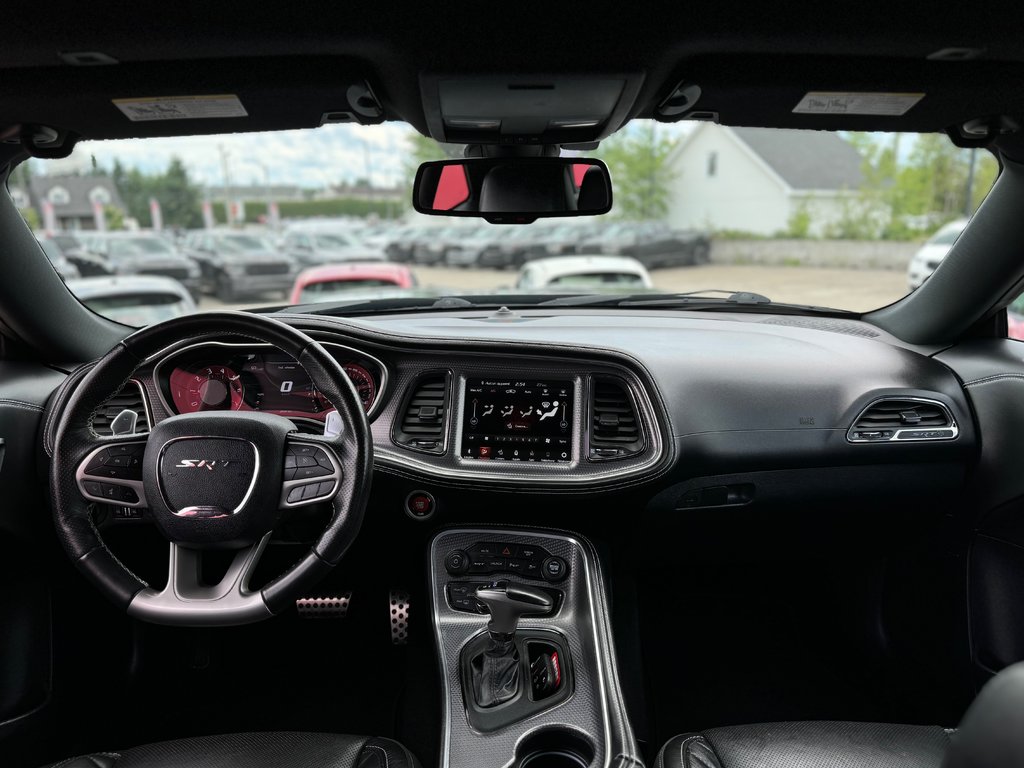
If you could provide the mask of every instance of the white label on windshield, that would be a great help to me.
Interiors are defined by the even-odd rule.
[[[200,119],[242,117],[249,115],[235,94],[216,95],[164,97],[155,98],[117,99],[112,100],[115,106],[119,109],[133,122],[187,119]]]
[[[808,92],[793,109],[793,113],[899,116],[903,115],[924,97],[925,93],[885,93],[863,92]]]

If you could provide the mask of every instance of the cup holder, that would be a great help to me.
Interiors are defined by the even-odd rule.
[[[520,744],[517,753],[518,758],[515,764],[516,768],[588,768],[593,761],[594,751],[589,741],[577,734],[569,731],[547,729],[531,735]]]

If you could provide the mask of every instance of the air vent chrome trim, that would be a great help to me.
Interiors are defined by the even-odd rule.
[[[943,402],[933,399],[914,396],[891,395],[876,398],[858,413],[847,433],[847,442],[861,444],[897,442],[948,441],[957,439],[959,435],[959,427],[949,407]],[[863,433],[873,430],[857,429],[857,425],[869,411],[880,403],[893,402],[914,402],[934,406],[941,410],[948,422],[946,426],[890,428],[882,431],[892,434],[875,437],[863,437]]]
[[[126,388],[133,384],[137,389],[142,406],[142,414],[144,418],[146,426],[146,433],[152,431],[153,421],[145,388],[139,380],[132,378],[127,381],[122,387],[109,398],[107,402],[117,396],[123,393]],[[99,409],[98,407],[96,411],[90,416],[89,423],[90,428],[98,435],[102,437],[112,437],[113,433],[101,433],[97,431],[94,425],[95,416]],[[100,405],[101,408],[107,404],[106,402]],[[135,434],[144,434],[137,430]],[[125,434],[120,437],[126,437]]]
[[[587,441],[587,460],[593,462],[615,461],[634,458],[643,454],[648,448],[647,430],[641,416],[637,397],[630,382],[618,376],[605,374],[598,374],[590,377],[587,400],[585,437]],[[599,439],[595,440],[595,416],[598,387],[602,382],[611,384],[619,389],[625,398],[632,413],[637,432],[636,447],[620,455],[595,455],[595,450],[612,449],[616,447]]]
[[[436,369],[423,371],[415,377],[404,393],[390,430],[392,443],[403,450],[437,456],[443,456],[448,454],[450,427],[453,411],[455,407],[452,389],[454,376],[450,369]],[[440,422],[440,448],[422,448],[399,441],[396,435],[401,432],[407,410],[412,400],[424,381],[433,378],[443,378],[444,382],[443,392],[445,411]]]

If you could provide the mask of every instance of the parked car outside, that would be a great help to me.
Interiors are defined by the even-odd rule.
[[[909,262],[907,272],[907,281],[909,289],[913,291],[920,287],[931,275],[948,253],[955,241],[966,227],[968,219],[957,219],[941,227],[914,255]]]
[[[345,225],[319,222],[294,225],[286,230],[282,240],[283,251],[294,259],[300,268],[348,262],[385,261],[385,253],[381,250],[363,244],[351,233],[346,231]]]
[[[699,265],[709,262],[711,245],[709,236],[701,232],[672,230],[663,222],[620,222],[609,227],[603,231],[580,242],[576,252],[587,253],[619,254],[635,258],[649,268]]]
[[[272,292],[287,293],[297,271],[295,260],[276,249],[269,240],[256,234],[238,231],[206,230],[189,233],[184,240],[184,252],[200,266],[203,292],[214,293],[221,301],[230,302],[242,297]]]
[[[289,300],[291,304],[309,303],[349,297],[361,291],[367,291],[374,294],[374,298],[384,298],[379,289],[390,289],[390,295],[400,295],[404,291],[416,287],[417,281],[412,271],[406,266],[387,263],[369,262],[326,266],[308,269],[299,274],[292,289]]]
[[[81,277],[78,269],[65,255],[54,239],[47,239],[37,236],[37,239],[41,248],[57,272],[64,281]]]
[[[194,298],[199,297],[200,281],[200,270],[197,264],[182,253],[166,239],[152,233],[132,232],[116,232],[112,233],[92,234],[82,240],[82,252],[100,259],[106,263],[109,274],[124,275],[159,276],[172,278],[182,283]],[[79,267],[85,276],[89,275]]]
[[[653,285],[649,274],[642,264],[630,257],[602,256],[562,256],[535,260],[524,266],[520,272],[515,285],[516,291],[531,292],[545,292],[549,291],[570,293],[583,291],[588,293],[617,292],[635,293],[653,289]]]
[[[85,278],[67,281],[67,287],[82,303],[99,314],[126,325],[141,327],[195,312],[197,306],[191,294],[181,282],[172,278],[157,276],[114,276]]]
[[[543,248],[543,238],[542,231],[531,227],[518,227],[509,231],[505,228],[497,230],[494,239],[482,249],[477,263],[479,267],[500,269],[513,268],[518,269],[531,259],[549,255]]]

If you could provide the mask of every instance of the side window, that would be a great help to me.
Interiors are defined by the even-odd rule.
[[[1024,294],[1016,298],[1007,308],[1008,338],[1024,341]]]

